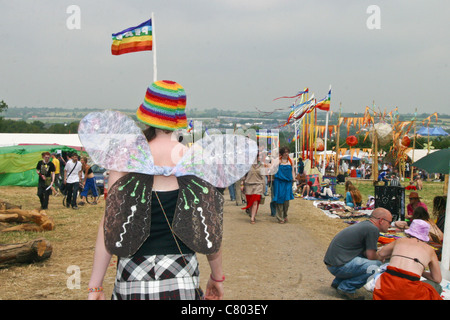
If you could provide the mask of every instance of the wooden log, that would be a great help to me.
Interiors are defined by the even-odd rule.
[[[7,214],[0,213],[0,222],[7,222],[9,223],[14,222],[21,223],[26,221],[27,220],[23,217],[17,214],[9,213],[5,213]]]
[[[43,238],[38,239],[34,240],[24,243],[12,244],[0,245],[0,264],[30,263],[42,261],[47,259],[51,256],[52,252],[52,246],[50,242]]]
[[[4,201],[0,199],[0,210],[4,210],[13,208],[17,208],[21,209],[22,206],[12,204],[8,202]]]
[[[53,219],[46,215],[45,211],[32,210],[28,211],[29,210],[23,210],[16,208],[10,209],[1,211],[1,213],[6,214],[16,214],[23,218],[27,220],[35,223],[42,228],[42,231],[46,230],[48,231],[54,229],[54,224]],[[5,232],[5,230],[10,231],[16,231],[21,229],[17,229],[9,230],[12,228],[8,228],[1,231]],[[30,229],[27,231],[41,231],[39,230],[34,230]]]
[[[24,231],[41,232],[45,231],[42,226],[40,226],[33,224],[22,224],[3,229],[0,232],[5,232]]]

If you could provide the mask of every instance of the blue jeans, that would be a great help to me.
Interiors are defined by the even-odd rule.
[[[275,201],[271,201],[270,204],[271,216],[274,217],[276,216],[276,203]]]
[[[371,275],[375,273],[377,269],[382,263],[381,261],[377,260],[370,260],[366,258],[356,257],[350,261],[342,266],[337,267],[331,266],[327,266],[330,273],[336,277],[333,281],[332,286],[336,287],[340,290],[350,293],[354,293],[358,289],[364,286]]]
[[[231,201],[235,201],[236,200],[236,196],[235,187],[233,183],[232,185],[231,185],[228,187],[230,195],[230,199]]]

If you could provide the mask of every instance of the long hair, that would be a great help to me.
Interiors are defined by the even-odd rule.
[[[433,200],[433,216],[437,218],[438,217],[442,215],[445,215],[446,209],[447,196],[436,196]]]
[[[430,219],[430,216],[428,212],[424,207],[420,206],[418,207],[416,207],[413,212],[413,216],[412,219],[419,219],[427,221]]]
[[[349,191],[349,186],[352,185],[353,185],[351,181],[350,182],[349,180],[345,182],[345,190],[346,192]]]
[[[362,197],[360,191],[352,184],[348,186],[348,190],[350,193],[355,203],[361,203],[362,201]]]

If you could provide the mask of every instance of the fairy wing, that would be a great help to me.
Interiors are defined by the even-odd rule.
[[[175,234],[190,248],[196,252],[204,254],[211,254],[216,252],[220,249],[223,231],[223,207],[224,199],[222,194],[213,186],[209,183],[193,175],[186,175],[178,178],[178,182],[180,187],[179,196],[176,207],[172,226]]]
[[[155,166],[148,142],[142,131],[130,117],[118,111],[106,110],[106,111],[89,113],[81,120],[78,130],[80,140],[93,162],[106,169],[121,172],[133,172],[157,175],[174,175],[178,177],[186,175],[194,175],[201,178],[215,186],[221,188],[229,186],[247,173],[257,156],[257,145],[255,141],[241,135],[229,134],[220,134],[206,135],[191,146],[174,168]]]
[[[180,195],[178,199],[173,222],[173,229],[176,235],[189,247],[196,252],[207,254],[215,253],[220,249],[223,231],[223,208],[224,198],[217,188],[225,188],[244,176],[249,170],[257,155],[257,147],[255,142],[243,136],[231,134],[207,135],[192,145],[175,167],[174,173],[177,178],[180,190]]]
[[[257,155],[257,147],[256,142],[240,135],[208,135],[193,144],[174,168],[156,167],[154,163],[148,143],[141,130],[130,117],[119,112],[107,110],[108,111],[90,113],[80,122],[79,137],[89,155],[94,162],[109,170],[131,173],[121,178],[110,188],[105,215],[105,244],[109,252],[121,256],[129,256],[135,253],[140,246],[150,234],[150,218],[152,175],[162,174],[167,175],[174,174],[178,179],[180,186],[180,194],[173,223],[175,233],[194,251],[208,254],[218,251],[222,237],[222,219],[223,197],[215,187],[223,188],[232,184],[248,172]]]
[[[213,135],[206,135],[201,139],[195,142],[183,156],[174,169],[175,176],[179,177],[187,175],[194,175],[206,181],[212,185],[221,188],[227,187],[245,175],[250,169],[256,158],[258,151],[256,142],[242,135],[230,134],[215,134]]]
[[[94,163],[109,170],[121,172],[134,172],[151,174],[154,169],[154,163],[147,140],[142,131],[130,117],[118,111],[107,110],[100,112],[94,112],[90,113],[83,118],[79,124],[78,133],[81,142]]]
[[[104,231],[105,245],[109,253],[122,257],[128,257],[134,254],[144,242],[150,234],[151,220],[151,204],[152,194],[153,176],[151,175],[136,173],[129,173],[116,181],[111,187],[108,193],[108,198],[106,203],[104,223]]]

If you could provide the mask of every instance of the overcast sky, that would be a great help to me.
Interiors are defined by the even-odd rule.
[[[362,112],[375,101],[377,108],[391,110],[398,106],[400,112],[436,112],[450,114],[448,98],[450,73],[450,1],[414,1],[408,0],[380,1],[351,0],[347,1],[255,0],[101,0],[90,1],[72,0],[29,0],[11,1],[0,0],[0,98],[11,107],[42,107],[134,109],[139,106],[153,77],[153,52],[132,53],[119,56],[111,55],[111,34],[144,22],[154,13],[155,17],[157,70],[158,80],[176,80],[186,89],[188,108],[215,108],[239,111],[260,109],[266,111],[282,108],[288,113],[292,100],[272,100],[280,96],[293,95],[307,86],[317,99],[324,98],[332,85],[331,108],[337,112],[341,103],[343,112]],[[80,29],[69,30],[67,20],[74,16],[66,11],[71,4],[80,7]],[[379,6],[379,19],[375,11],[367,13],[369,5]],[[379,29],[368,29],[368,23],[380,22]]]

